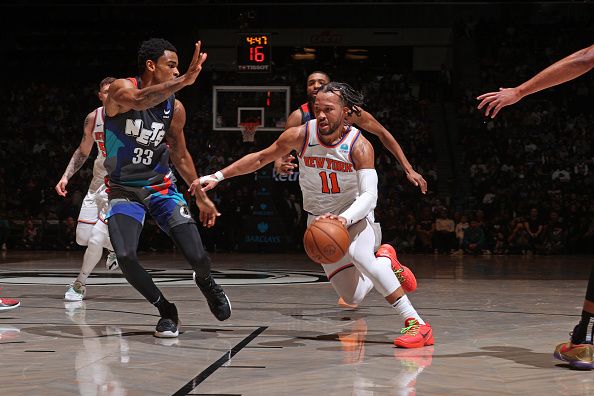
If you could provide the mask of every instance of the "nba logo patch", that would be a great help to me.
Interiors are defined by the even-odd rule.
[[[185,205],[180,207],[180,212],[181,216],[185,217],[186,218],[191,218],[191,215],[189,210],[187,206],[186,207]]]
[[[345,143],[341,145],[339,149],[340,152],[345,153],[345,154],[349,152],[349,145]]]

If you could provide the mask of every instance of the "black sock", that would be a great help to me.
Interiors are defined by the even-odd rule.
[[[209,287],[212,283],[216,283],[214,281],[214,279],[211,274],[209,274],[204,278],[199,277],[197,273],[196,276],[195,280],[198,286],[205,287]]]
[[[582,316],[580,322],[575,327],[573,331],[571,339],[572,343],[577,344],[584,344],[587,340],[588,329],[590,322],[590,320],[594,314],[586,311],[582,311]],[[590,338],[590,342],[592,342],[592,338]],[[594,331],[594,328],[591,330]]]
[[[165,297],[161,295],[158,301],[154,303],[155,307],[159,310],[159,313],[162,318],[168,318],[173,320],[176,324],[179,320],[178,317],[178,313],[175,304],[172,303],[165,299]]]

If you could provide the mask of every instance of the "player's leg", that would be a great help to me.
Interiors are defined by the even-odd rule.
[[[220,285],[216,283],[210,271],[211,265],[210,259],[204,248],[196,225],[191,223],[185,223],[175,226],[170,230],[170,234],[176,245],[193,268],[193,278],[207,300],[210,310],[217,319],[221,321],[228,319],[231,315],[231,303]]]
[[[108,227],[107,220],[101,220],[103,219],[100,215],[100,218],[95,228],[94,233],[97,239],[97,244],[108,250],[108,255],[105,264],[106,268],[111,271],[117,269],[119,265],[117,259],[116,255],[110,240]]]
[[[330,264],[323,264],[322,267],[329,281],[339,297],[338,305],[348,308],[356,308],[362,302],[365,297],[373,288],[373,284],[369,278],[359,272],[352,262],[351,256],[347,253],[340,261]],[[310,214],[307,219],[307,227],[314,221],[316,217]]]
[[[373,212],[368,215],[367,218],[375,234],[375,242],[374,246],[375,256],[381,261],[385,263],[390,263],[392,269],[403,289],[407,293],[413,292],[417,286],[417,282],[415,276],[409,268],[401,264],[397,256],[396,250],[389,244],[384,244],[380,246],[382,239],[382,231],[379,223],[376,223]]]
[[[154,186],[155,190],[160,191],[147,196],[144,201],[149,212],[163,231],[171,237],[186,259],[194,270],[194,280],[207,300],[210,310],[217,319],[222,321],[228,319],[231,314],[231,304],[221,286],[217,284],[211,274],[211,264],[209,256],[204,249],[200,235],[184,198],[176,189],[175,184],[171,183],[166,186],[167,194],[163,193],[164,189]]]
[[[594,315],[594,264],[592,266],[581,317],[580,322],[576,325],[571,333],[571,338],[569,342],[559,344],[556,348],[554,355],[558,359],[569,362],[572,367],[583,369],[594,369],[594,348],[592,344],[594,339],[594,323],[591,322]]]
[[[420,347],[434,344],[431,327],[426,323],[417,312],[406,295],[391,267],[389,260],[381,260],[375,256],[373,250],[376,243],[376,235],[369,220],[365,219],[352,226],[349,230],[352,240],[349,251],[355,265],[359,271],[370,279],[377,290],[405,321],[405,326],[403,330],[403,335],[395,340],[396,346],[409,347]]]
[[[89,189],[82,203],[77,225],[76,234],[76,240],[79,245],[87,247],[84,254],[81,269],[77,277],[67,287],[64,297],[65,301],[81,301],[84,297],[86,293],[86,288],[85,283],[92,270],[100,259],[102,254],[102,247],[95,245],[91,240],[94,228],[98,221],[98,208],[95,200],[96,194]]]
[[[98,220],[98,209],[96,201],[96,194],[89,189],[84,199],[83,200],[79,214],[76,232],[76,243],[82,246],[87,246],[94,226]]]
[[[98,225],[103,223],[99,221],[91,228],[91,232],[87,242],[87,247],[83,256],[83,262],[79,273],[76,279],[68,288],[65,294],[65,300],[70,301],[81,301],[86,296],[86,281],[90,274],[102,257],[103,249],[103,236],[99,229]]]
[[[121,270],[130,284],[137,290],[152,304],[158,309],[161,316],[154,335],[160,337],[177,337],[179,321],[177,310],[174,304],[168,301],[157,287],[149,274],[139,263],[137,255],[137,249],[144,220],[145,210],[141,204],[121,199],[115,199],[110,202],[110,213],[108,221],[108,226],[111,242],[116,253]]]
[[[106,220],[109,202],[108,201],[107,188],[105,184],[103,184],[97,189],[96,198],[96,202],[98,210],[98,221],[95,227],[97,228],[96,232],[101,233],[96,235],[101,238],[101,245],[108,250],[108,255],[105,264],[106,268],[111,271],[117,269],[118,267],[117,257],[113,249],[110,239]]]
[[[365,297],[373,288],[373,283],[368,277],[359,272],[352,262],[352,259],[348,253],[339,262],[331,264],[326,264],[322,265],[328,279],[334,289],[339,296],[339,305],[349,308],[356,308],[362,302]]]

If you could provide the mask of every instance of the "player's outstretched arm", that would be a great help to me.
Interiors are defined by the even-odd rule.
[[[298,165],[294,163],[295,157],[290,154],[291,153],[287,153],[280,158],[274,160],[274,168],[276,172],[282,175],[291,175]],[[301,113],[299,109],[297,109],[290,114],[286,122],[285,129],[302,126],[301,119]]]
[[[385,147],[386,147],[399,162],[403,168],[409,181],[414,185],[420,188],[421,191],[424,195],[427,191],[427,182],[422,176],[422,175],[415,171],[405,155],[400,145],[388,130],[368,112],[362,109],[359,116],[354,112],[348,119],[350,123],[355,124],[361,128],[377,136]]]
[[[496,92],[489,92],[476,97],[481,101],[477,107],[480,110],[486,106],[485,111],[485,116],[490,116],[494,118],[502,108],[516,103],[526,96],[550,87],[561,84],[576,78],[594,68],[594,45],[580,50],[564,58],[548,67],[529,80],[518,86],[513,88],[501,88]]]
[[[173,118],[166,136],[167,142],[169,148],[171,161],[183,179],[189,186],[197,177],[197,172],[191,155],[187,149],[184,131],[183,129],[186,121],[186,113],[185,108],[179,100],[175,100]],[[201,223],[206,227],[210,227],[214,226],[216,219],[220,214],[214,204],[203,191],[199,191],[195,196],[197,205],[199,209],[199,218]]]
[[[112,117],[117,114],[126,112],[132,109],[140,111],[153,107],[162,102],[174,93],[189,85],[192,85],[195,81],[202,68],[202,66],[208,55],[200,52],[201,44],[199,40],[195,45],[195,51],[191,62],[186,73],[169,81],[159,84],[154,85],[141,89],[136,88],[132,82],[126,79],[119,79],[115,81],[110,85],[108,97],[105,103],[106,112],[108,116]]]
[[[93,111],[86,116],[83,129],[83,136],[81,142],[76,150],[73,154],[63,175],[55,187],[56,192],[61,196],[65,197],[67,194],[66,186],[69,180],[82,166],[88,158],[92,148],[94,140],[92,135],[95,111]]]
[[[300,146],[303,142],[305,133],[305,127],[301,126],[294,128],[290,128],[283,132],[275,142],[267,148],[257,152],[248,154],[215,174],[206,176],[195,180],[190,187],[190,191],[193,192],[200,188],[204,184],[203,190],[207,191],[215,187],[218,183],[224,179],[246,174],[251,173],[270,163],[284,154],[293,150],[300,150]]]

